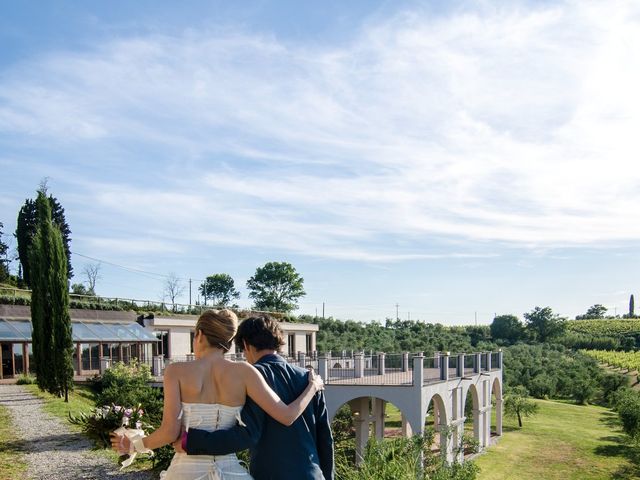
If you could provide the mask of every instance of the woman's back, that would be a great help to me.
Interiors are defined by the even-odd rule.
[[[217,356],[206,356],[191,362],[172,364],[171,367],[175,369],[176,377],[179,381],[180,393],[180,399],[183,403],[220,404],[233,407],[244,405],[246,398],[246,386],[242,370],[250,366],[243,362],[233,362]]]

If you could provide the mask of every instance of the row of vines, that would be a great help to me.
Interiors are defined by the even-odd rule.
[[[612,366],[625,369],[629,371],[640,371],[640,351],[633,352],[629,352],[601,350],[582,350],[582,352],[594,358],[600,362]]]

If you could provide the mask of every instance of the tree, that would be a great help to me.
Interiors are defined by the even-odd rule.
[[[495,339],[502,339],[511,343],[515,343],[524,338],[526,332],[524,326],[516,315],[500,315],[495,317],[490,327],[492,337]]]
[[[249,297],[254,299],[254,304],[255,308],[260,309],[287,312],[294,310],[297,306],[297,300],[306,294],[303,287],[303,278],[299,275],[291,264],[284,262],[268,262],[262,267],[257,268],[255,274],[247,282],[247,288],[250,290]]]
[[[575,316],[577,320],[586,319],[601,319],[605,318],[605,315],[608,309],[604,306],[600,304],[595,304],[589,308],[584,315]]]
[[[165,281],[163,293],[163,298],[167,298],[171,301],[173,310],[175,310],[176,299],[184,292],[185,288],[181,280],[175,273],[171,272]]]
[[[7,255],[8,249],[8,245],[2,241],[3,229],[3,224],[4,223],[0,222],[0,284],[8,281],[10,276],[9,269],[9,260]]]
[[[80,283],[76,283],[71,285],[71,294],[78,295],[90,295],[85,285]]]
[[[87,295],[96,295],[95,287],[96,287],[97,280],[101,278],[100,273],[101,267],[101,263],[97,263],[85,265],[83,269],[83,273],[87,279]]]
[[[634,299],[634,295],[632,294],[630,295],[629,306],[629,318],[635,318],[635,314],[634,309],[635,311]]]
[[[35,368],[39,387],[53,394],[66,397],[64,401],[68,402],[68,391],[73,388],[73,366],[72,362],[73,346],[71,322],[69,313],[68,272],[67,257],[65,253],[62,233],[52,219],[51,203],[46,196],[46,190],[40,189],[35,204],[37,214],[36,221],[36,231],[29,248],[29,262],[31,286],[32,290],[31,309],[33,332],[32,338]]]
[[[528,392],[526,388],[520,385],[512,388],[505,396],[504,407],[505,415],[518,418],[519,427],[522,428],[522,417],[530,417],[537,413],[538,406],[535,402],[528,398]]]
[[[526,320],[526,327],[533,335],[535,340],[541,342],[545,342],[562,334],[565,328],[564,319],[553,313],[552,309],[548,307],[541,308],[536,306],[531,312],[523,314]]]
[[[30,199],[26,199],[25,203],[21,208],[18,214],[15,236],[17,241],[18,258],[21,266],[22,280],[26,286],[31,287],[31,277],[29,256],[29,252],[33,238],[36,232],[37,216],[36,201]],[[56,198],[50,195],[48,199],[50,206],[52,220],[62,234],[64,250],[67,262],[67,279],[73,278],[73,269],[71,265],[70,238],[71,231],[65,219],[64,210]],[[40,189],[46,192],[46,184]]]
[[[229,275],[225,273],[218,273],[206,277],[205,281],[200,285],[199,290],[203,296],[206,304],[207,299],[212,300],[213,305],[224,306],[228,306],[234,299],[238,299],[240,297],[240,293],[236,290],[233,278]]]
[[[640,443],[640,393],[634,390],[626,388],[622,388],[617,394],[615,409],[617,410],[624,431],[633,441]]]

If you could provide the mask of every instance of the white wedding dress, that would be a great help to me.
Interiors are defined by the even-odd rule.
[[[176,453],[168,469],[160,474],[160,480],[252,480],[252,478],[244,467],[240,463],[235,454],[210,456],[206,455],[189,455],[182,453]],[[183,403],[182,402],[182,423],[186,430],[190,428],[196,428],[201,430],[212,431],[231,428],[240,420],[241,406],[235,407],[219,404]]]

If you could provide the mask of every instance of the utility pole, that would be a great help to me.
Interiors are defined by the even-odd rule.
[[[189,278],[189,303],[190,307],[192,303],[192,280],[193,279]]]
[[[477,325],[477,312],[478,311],[474,312],[475,324],[476,327]]]
[[[395,304],[396,308],[396,321],[399,321],[399,304],[397,303]]]
[[[325,318],[325,302],[323,302],[322,305],[322,317],[324,321]]]

